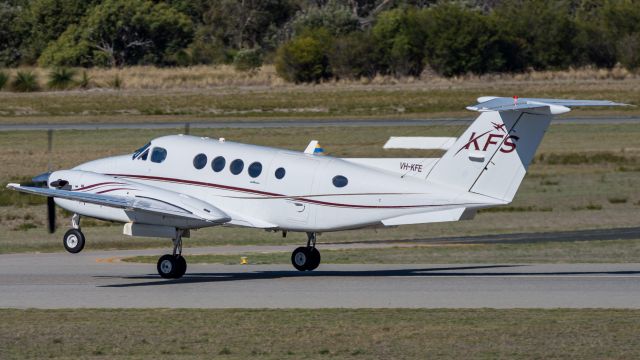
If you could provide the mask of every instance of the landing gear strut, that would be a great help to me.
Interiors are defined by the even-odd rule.
[[[70,253],[75,254],[80,252],[84,248],[85,242],[85,238],[84,234],[80,231],[80,217],[78,214],[74,214],[71,221],[72,225],[72,229],[70,229],[64,234],[63,241],[64,248]]]
[[[160,257],[157,263],[157,271],[162,278],[171,279],[177,279],[182,277],[185,273],[187,268],[187,264],[185,258],[181,255],[182,249],[182,237],[184,230],[179,229],[176,236],[173,240],[173,253],[164,255]]]
[[[316,240],[316,233],[312,232],[307,233],[308,238],[307,247],[299,247],[294,250],[292,254],[291,259],[293,265],[297,270],[302,271],[310,271],[314,270],[319,266],[321,259],[320,252],[315,248]]]

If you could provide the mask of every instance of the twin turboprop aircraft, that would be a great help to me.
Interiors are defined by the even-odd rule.
[[[172,238],[173,252],[159,258],[156,269],[162,278],[181,278],[185,273],[187,265],[182,253],[182,239],[189,236],[190,230],[214,226],[236,226],[286,232],[291,231],[305,232],[308,237],[307,245],[294,250],[291,257],[293,266],[302,272],[317,269],[321,258],[316,246],[316,233],[370,227],[442,222],[473,218],[478,209],[507,204],[511,202],[553,116],[567,112],[574,106],[613,106],[622,104],[606,101],[480,97],[477,104],[466,108],[481,113],[460,138],[392,137],[384,148],[425,149],[446,149],[442,158],[339,158],[317,155],[322,152],[317,142],[312,142],[305,152],[299,152],[184,135],[166,136],[154,139],[132,154],[101,159],[82,164],[74,168],[41,175],[33,180],[47,183],[45,188],[8,184],[9,189],[48,197],[50,230],[55,227],[53,203],[72,212],[72,228],[65,233],[63,243],[68,252],[77,253],[84,249],[85,237],[80,228],[80,216],[124,223],[124,235]]]

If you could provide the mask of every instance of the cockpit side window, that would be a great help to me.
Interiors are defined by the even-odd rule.
[[[160,163],[164,161],[166,159],[167,153],[166,149],[159,147],[154,147],[151,154],[151,161],[155,163]]]
[[[134,159],[139,155],[149,148],[151,144],[152,143],[148,143],[143,146],[135,151],[132,156],[132,159]],[[146,157],[145,159],[142,160],[146,160]]]
[[[148,148],[147,150],[143,152],[143,154],[138,157],[138,160],[141,160],[146,161],[148,156],[149,150]]]

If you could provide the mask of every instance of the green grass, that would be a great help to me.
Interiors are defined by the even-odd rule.
[[[214,119],[232,121],[255,120],[271,118],[298,119],[333,118],[396,118],[473,117],[473,113],[464,110],[465,106],[474,104],[477,97],[489,94],[509,96],[515,93],[535,97],[606,99],[640,105],[640,94],[637,90],[637,81],[602,81],[569,83],[512,82],[502,83],[460,85],[445,87],[429,87],[407,84],[396,85],[306,86],[265,87],[259,86],[237,87],[218,87],[207,89],[178,89],[164,90],[150,89],[61,92],[32,94],[0,93],[0,123],[93,122],[173,121],[184,119],[195,122]],[[627,115],[640,113],[639,107],[620,107],[616,108],[578,109],[571,115]],[[126,80],[116,74],[109,82],[110,88],[119,89]]]
[[[175,310],[155,309],[133,310],[106,310],[76,309],[70,310],[0,310],[0,348],[5,359],[41,358],[128,358],[151,359],[177,358],[264,359],[493,359],[497,358],[520,359],[632,359],[640,357],[640,346],[637,335],[640,330],[640,311],[599,309],[571,310],[516,309],[510,310],[476,309],[457,310],[441,309],[353,309],[229,310]]]
[[[526,244],[474,244],[398,247],[375,249],[323,250],[319,243],[323,264],[394,264],[479,263],[636,263],[640,257],[640,240],[606,240],[608,241],[568,242],[546,242]],[[246,253],[230,255],[188,255],[189,264],[204,263],[217,263],[230,265],[239,264],[241,256],[247,257],[250,264],[289,264],[291,252],[275,252],[271,253]],[[123,259],[129,262],[157,263],[157,256],[141,256]]]

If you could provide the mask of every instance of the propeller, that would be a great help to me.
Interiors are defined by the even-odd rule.
[[[48,229],[49,233],[54,233],[56,229],[56,215],[54,197],[47,197],[47,207]],[[32,178],[32,182],[36,185],[42,187],[47,187],[49,179],[51,172],[47,172],[36,176]],[[62,182],[67,183],[66,181],[62,180],[58,180],[50,184],[55,187]]]

